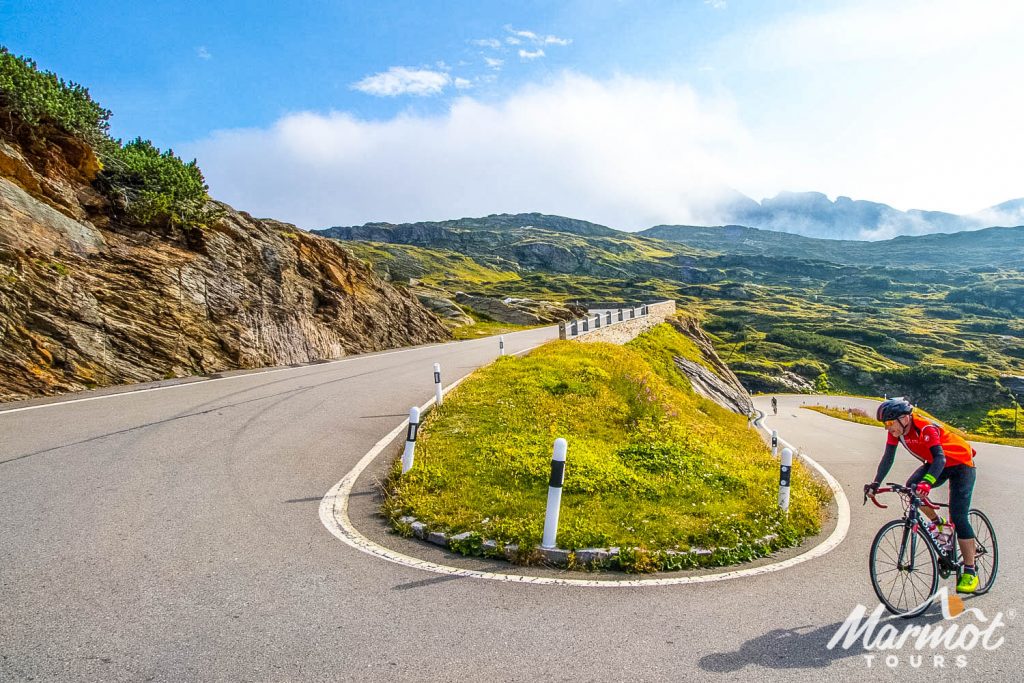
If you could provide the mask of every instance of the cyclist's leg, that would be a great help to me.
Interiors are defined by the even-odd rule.
[[[913,489],[920,483],[930,467],[926,462],[918,468],[907,480],[906,485],[908,488]],[[922,505],[919,509],[926,517],[932,521],[937,521],[938,517],[937,513],[929,507]]]
[[[949,501],[951,521],[954,523],[965,565],[974,565],[975,547],[975,534],[969,520],[969,513],[973,491],[976,479],[976,469],[967,465],[958,465],[947,469],[950,486],[950,496]]]

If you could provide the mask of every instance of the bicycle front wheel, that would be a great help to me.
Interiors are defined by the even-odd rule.
[[[970,509],[968,517],[975,534],[976,551],[975,560],[979,581],[978,588],[974,591],[975,595],[983,594],[989,591],[994,583],[999,566],[998,543],[994,529],[987,515],[976,509]],[[959,555],[959,546],[957,550]]]
[[[929,598],[935,594],[939,581],[938,563],[935,551],[926,539],[922,530],[912,531],[903,520],[893,520],[882,527],[876,535],[871,547],[869,558],[869,568],[873,588],[881,603],[892,613],[909,618],[922,613],[930,606]]]

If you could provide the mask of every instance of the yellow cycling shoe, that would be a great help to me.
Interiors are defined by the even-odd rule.
[[[973,593],[978,589],[979,581],[976,571],[965,570],[961,575],[957,584],[956,589],[957,593]]]

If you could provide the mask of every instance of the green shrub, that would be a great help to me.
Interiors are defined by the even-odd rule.
[[[111,191],[117,195],[125,205],[128,217],[132,222],[142,225],[154,224],[169,227],[187,225],[203,226],[217,215],[207,208],[209,197],[203,176],[195,160],[185,163],[170,150],[162,151],[147,140],[137,138],[122,146],[117,146],[105,157],[106,167],[103,173]]]
[[[0,47],[0,107],[16,114],[17,118],[10,116],[4,121],[10,134],[29,133],[45,123],[50,123],[96,146],[108,139],[110,112],[93,101],[86,87],[72,82],[66,82],[51,72],[39,71],[33,59],[13,55],[5,47]]]
[[[162,151],[149,141],[138,138],[125,144],[108,136],[111,112],[93,101],[85,87],[72,82],[66,82],[51,72],[39,70],[32,59],[14,56],[5,48],[0,47],[0,123],[9,134],[39,140],[47,134],[47,127],[55,127],[92,145],[104,168],[97,184],[109,197],[122,206],[129,221],[139,225],[155,225],[163,227],[202,227],[219,217],[221,211],[208,207],[208,188],[195,160],[185,163],[170,150]]]
[[[765,337],[767,341],[793,347],[800,348],[818,353],[829,358],[840,358],[844,353],[844,345],[837,340],[823,335],[788,328],[784,329],[776,328]]]

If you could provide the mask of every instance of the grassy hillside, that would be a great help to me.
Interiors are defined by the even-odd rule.
[[[999,423],[998,412],[1013,405],[998,378],[1024,374],[1024,272],[1016,270],[1024,228],[996,228],[952,235],[931,235],[872,243],[819,240],[740,227],[715,228],[661,227],[646,232],[670,237],[684,230],[690,237],[685,245],[592,227],[593,237],[565,231],[557,218],[528,214],[516,221],[509,217],[472,219],[471,223],[393,225],[376,235],[398,243],[353,248],[400,278],[417,277],[439,288],[495,297],[520,296],[561,301],[632,301],[671,298],[701,315],[720,353],[751,391],[842,391],[864,394],[903,394],[962,426],[977,431]],[[393,265],[399,261],[412,263],[404,268]]]

